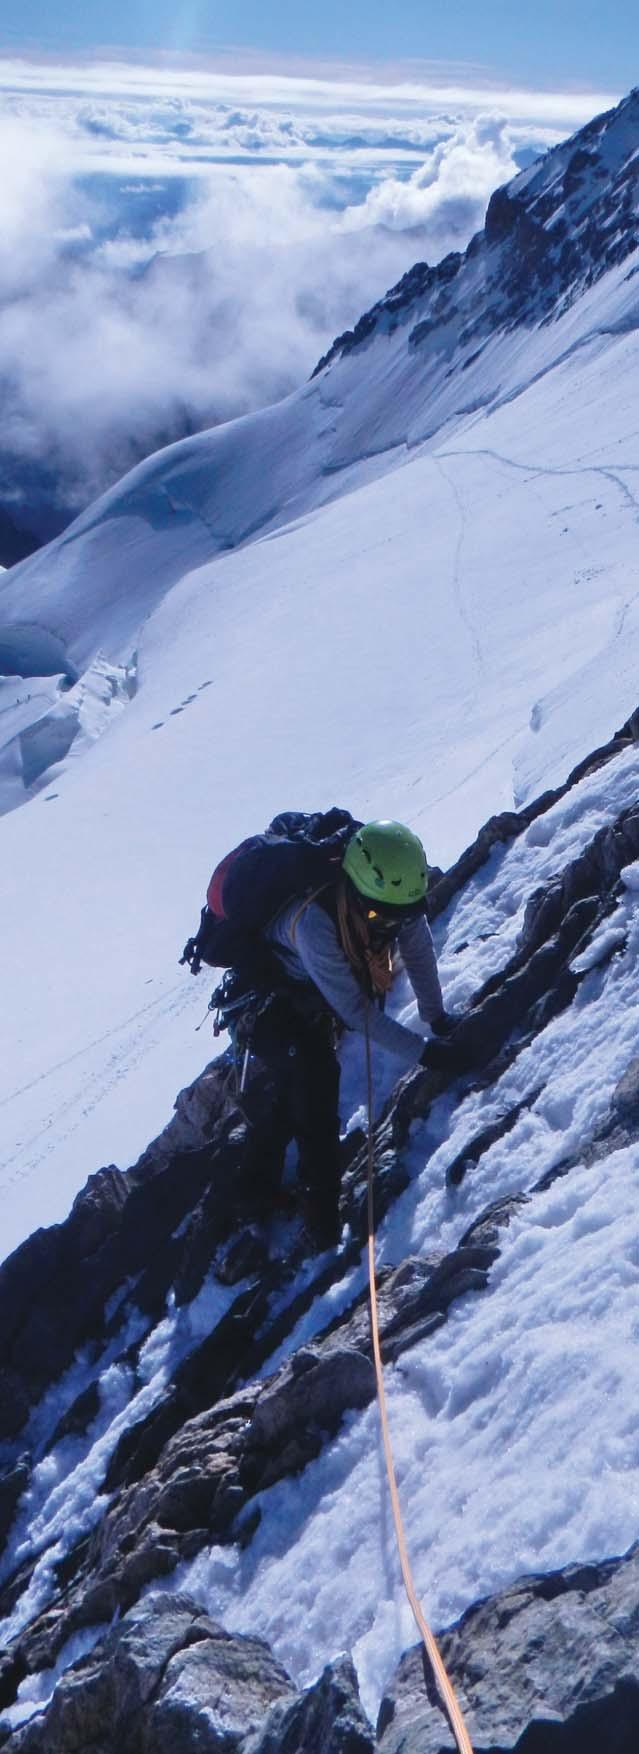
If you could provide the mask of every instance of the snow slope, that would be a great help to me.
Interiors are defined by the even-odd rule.
[[[202,558],[283,523],[362,481],[362,464],[376,457],[386,471],[389,451],[417,444],[481,409],[492,409],[596,337],[636,327],[637,295],[633,274],[639,238],[636,215],[639,172],[639,91],[529,168],[491,198],[485,227],[462,256],[450,255],[433,270],[420,263],[332,349],[308,386],[275,407],[172,446],[136,468],[40,555],[11,570],[0,595],[4,628],[58,635],[73,669],[105,644],[107,657],[121,658],[144,617],[172,583]]]
[[[176,1089],[211,1055],[211,1039],[195,1032],[210,989],[175,966],[214,859],[281,806],[345,802],[360,814],[397,813],[421,830],[432,859],[446,864],[490,813],[554,784],[638,706],[636,250],[633,245],[549,320],[496,325],[469,369],[458,334],[454,366],[417,355],[401,323],[337,354],[310,387],[277,409],[175,448],[139,469],[57,544],[1,582],[5,644],[18,672],[4,682],[0,902],[3,936],[2,1244],[6,1253],[34,1226],[62,1216],[84,1178],[104,1160],[130,1161],[167,1119]],[[610,1555],[638,1537],[636,1144],[596,1161],[587,1149],[637,1048],[638,870],[625,868],[613,911],[579,962],[585,977],[572,1004],[531,1038],[493,1084],[440,1098],[410,1135],[411,1182],[379,1235],[382,1263],[453,1246],[494,1199],[534,1187],[570,1152],[577,1166],[513,1215],[486,1293],[459,1299],[442,1329],[406,1352],[386,1375],[399,1479],[417,1585],[436,1627],[525,1572]],[[249,1546],[205,1549],[173,1578],[228,1625],[265,1636],[302,1682],[341,1648],[353,1649],[370,1712],[399,1653],[415,1638],[383,1509],[375,1408],[353,1414],[305,1472],[261,1494],[262,1521]],[[27,1436],[37,1462],[8,1543],[4,1570],[38,1552],[30,1596],[15,1597],[5,1638],[57,1591],[56,1565],[104,1513],[106,1467],[121,1434],[161,1399],[175,1364],[224,1315],[229,1299],[211,1274],[189,1306],[169,1309],[145,1339],[139,1376],[118,1354],[146,1330],[129,1309],[122,1331],[98,1358],[80,1357],[36,1411]],[[435,929],[446,1000],[458,1008],[512,956],[529,898],[638,797],[639,756],[632,746],[576,786],[466,885]],[[445,1189],[445,1171],[474,1138],[528,1098],[512,1129],[486,1149],[455,1195]],[[364,1282],[359,1268],[316,1303],[270,1365],[312,1336]],[[60,1414],[95,1375],[100,1398],[86,1437],[72,1430],[41,1454]],[[41,717],[41,768],[19,808],[24,736]],[[5,1728],[47,1697],[56,1675],[28,1677]],[[348,1043],[344,1101],[352,1120],[362,1096],[358,1042]],[[59,1671],[101,1632],[91,1626],[59,1657]],[[57,720],[72,711],[80,729],[61,753]],[[377,1060],[377,1091],[387,1091],[393,1067]],[[410,995],[400,987],[394,1004],[411,1020]],[[20,680],[20,654],[41,672]],[[47,713],[24,697],[40,688]],[[536,202],[539,184],[517,180]]]
[[[636,1198],[639,1146],[576,1167],[515,1214],[501,1240],[487,1298],[463,1298],[438,1333],[419,1343],[386,1374],[402,1504],[417,1586],[433,1626],[446,1626],[473,1602],[530,1573],[623,1552],[636,1540],[639,1523],[639,1449],[634,1408],[639,1382],[636,1336],[639,1232]],[[474,1092],[454,1108],[443,1098],[411,1138],[412,1184],[387,1218],[380,1239],[380,1264],[454,1246],[491,1202],[533,1187],[565,1156],[583,1149],[608,1110],[613,1089],[636,1054],[638,1017],[639,867],[626,867],[618,909],[586,952],[589,972],[575,1003],[540,1033],[487,1092]],[[317,1463],[261,1495],[262,1524],[247,1552],[214,1547],[180,1570],[174,1579],[233,1630],[259,1629],[298,1678],[308,1682],[338,1650],[354,1650],[364,1702],[374,1721],[381,1693],[402,1651],[415,1640],[414,1624],[400,1584],[392,1528],[381,1511],[377,1408],[351,1417]],[[637,800],[639,756],[634,749],[582,783],[469,885],[435,933],[449,1000],[459,1006],[507,959],[531,891],[574,856],[603,823]],[[459,1192],[447,1192],[444,1172],[471,1138],[537,1091],[510,1133],[484,1152]],[[290,1352],[313,1332],[309,1323],[288,1342]]]
[[[490,813],[561,779],[576,759],[621,723],[637,704],[636,480],[637,476],[637,251],[628,233],[625,250],[550,321],[493,319],[484,347],[436,332],[421,353],[409,337],[434,288],[330,364],[302,392],[273,409],[177,445],[139,467],[47,550],[2,577],[0,592],[5,681],[0,715],[1,891],[4,991],[0,1043],[5,1076],[0,1154],[4,1252],[37,1224],[61,1217],[84,1177],[106,1159],[130,1162],[167,1118],[177,1086],[195,1074],[211,1047],[196,1031],[209,992],[175,965],[214,862],[230,845],[283,806],[347,803],[359,814],[404,816],[423,835],[431,860],[445,865]],[[618,166],[639,139],[638,107],[629,99],[603,133]],[[460,305],[474,306],[482,256],[470,248]],[[37,769],[25,791],[26,756],[36,737]],[[552,154],[542,164],[544,188],[556,185]]]
[[[636,1068],[639,865],[624,868],[617,907],[575,962],[586,974],[573,1004],[527,1039],[505,1071],[490,1084],[443,1095],[410,1133],[410,1184],[379,1229],[379,1266],[454,1247],[495,1199],[535,1190],[499,1233],[499,1253],[486,1290],[458,1298],[441,1328],[410,1346],[385,1373],[399,1484],[416,1584],[433,1626],[446,1625],[469,1605],[524,1575],[617,1554],[636,1540],[639,1515],[639,1457],[634,1406],[639,1386],[636,1327],[639,1230],[635,1194],[639,1149],[637,1143],[594,1159],[587,1149],[631,1060]],[[160,1586],[188,1593],[227,1628],[265,1637],[299,1683],[308,1684],[342,1649],[354,1652],[364,1704],[374,1721],[382,1691],[416,1631],[402,1589],[381,1468],[375,1404],[344,1419],[339,1432],[304,1469],[258,1494],[261,1523],[249,1541],[204,1547]],[[36,1612],[60,1599],[56,1568],[107,1510],[106,1472],[118,1439],[159,1402],[178,1364],[215,1325],[244,1286],[223,1287],[210,1272],[193,1301],[156,1322],[135,1309],[135,1288],[124,1286],[122,1325],[98,1357],[88,1351],[45,1396],[15,1447],[32,1453],[37,1461],[7,1544],[0,1580],[37,1555],[31,1579],[0,1628],[7,1643]],[[435,928],[440,964],[450,1002],[461,1007],[512,955],[530,895],[576,858],[603,826],[637,801],[639,753],[633,745],[578,784],[466,884]],[[366,1279],[364,1261],[315,1302],[263,1369],[267,1375],[349,1306]],[[58,1675],[106,1630],[96,1623],[75,1635],[52,1671],[26,1676],[0,1727],[19,1724],[49,1697]],[[469,1142],[528,1098],[509,1133],[486,1148],[457,1192],[445,1187],[445,1171]],[[47,1448],[52,1429],[92,1376],[99,1382],[99,1402],[83,1435],[73,1427]],[[542,1191],[538,1183],[570,1153],[576,1160],[569,1173]],[[143,1339],[139,1364],[133,1367],[133,1342]]]

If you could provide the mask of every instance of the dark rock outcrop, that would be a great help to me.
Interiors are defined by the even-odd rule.
[[[162,1310],[168,1290],[177,1285],[179,1298],[194,1296],[215,1251],[234,1238],[246,1139],[245,1119],[235,1103],[226,1062],[217,1060],[177,1098],[175,1116],[129,1172],[106,1168],[88,1180],[65,1223],[35,1233],[0,1268],[0,1439],[18,1436],[34,1400],[70,1363],[79,1345],[99,1346],[105,1335],[105,1304],[123,1294],[112,1323],[120,1322],[128,1283],[135,1281],[135,1304],[153,1318]],[[474,1011],[459,1038],[468,1042],[469,1062],[476,1063],[479,1040],[485,1062],[497,1056],[513,1027],[522,1028],[530,1008],[556,991],[558,975],[611,896],[622,864],[634,856],[639,834],[639,814],[635,808],[601,833],[568,870],[531,898],[521,944],[511,962],[476,995]],[[631,745],[639,733],[639,715],[634,715],[608,743],[578,765],[564,784],[525,809],[493,817],[453,867],[431,884],[428,915],[434,920],[499,846],[507,844],[584,777]],[[426,1072],[408,1080],[392,1108],[392,1125],[379,1128],[377,1195],[380,1216],[406,1182],[396,1152],[404,1144],[410,1122],[442,1086],[443,1081]],[[347,1173],[349,1188],[363,1187],[363,1155],[356,1151]],[[560,1000],[568,1004],[576,986],[564,976]],[[358,1195],[352,1215],[359,1235],[362,1229],[361,1199]],[[388,1143],[394,1155],[383,1161]]]
[[[316,1459],[348,1411],[367,1406],[375,1394],[367,1299],[358,1280],[336,1315],[329,1299],[311,1343],[292,1347],[290,1337],[316,1300],[358,1260],[366,1228],[367,1148],[360,1134],[352,1135],[344,1150],[343,1211],[352,1232],[339,1259],[323,1256],[309,1272],[307,1240],[293,1223],[285,1247],[271,1250],[266,1232],[250,1222],[251,1184],[245,1184],[248,1121],[234,1094],[227,1063],[220,1059],[178,1097],[175,1117],[129,1173],[107,1168],[89,1181],[64,1224],[39,1232],[0,1268],[0,1430],[4,1471],[0,1473],[0,1537],[7,1541],[38,1462],[53,1446],[76,1442],[101,1419],[98,1382],[106,1357],[125,1368],[134,1392],[145,1385],[144,1343],[169,1303],[184,1328],[163,1388],[132,1417],[104,1461],[102,1514],[53,1560],[53,1585],[44,1607],[34,1608],[0,1657],[0,1710],[12,1703],[24,1678],[51,1668],[73,1636],[114,1620],[120,1624],[60,1682],[46,1714],[8,1737],[10,1748],[65,1754],[68,1746],[114,1754],[121,1749],[189,1747],[199,1725],[193,1747],[250,1746],[250,1754],[291,1754],[296,1746],[358,1753],[372,1745],[346,1666],[337,1665],[304,1695],[285,1677],[276,1693],[226,1728],[214,1725],[207,1703],[216,1662],[228,1637],[190,1604],[180,1638],[146,1689],[131,1653],[150,1609],[143,1593],[211,1543],[249,1545],[260,1519],[259,1494]],[[415,1071],[397,1085],[375,1130],[375,1210],[378,1223],[409,1180],[406,1149],[411,1127],[461,1075],[463,1092],[487,1090],[549,1019],[570,1004],[583,977],[571,962],[618,900],[620,869],[639,855],[639,810],[635,805],[599,831],[577,857],[530,896],[515,952],[479,990],[453,1037],[455,1070]],[[537,1192],[529,1188],[488,1206],[449,1252],[408,1259],[378,1275],[382,1353],[389,1364],[440,1328],[456,1299],[485,1290],[509,1217]],[[487,1626],[496,1648],[501,1625],[513,1626],[513,1649],[538,1649],[556,1637],[547,1580],[533,1580],[495,1606],[475,1610],[447,1637],[452,1663],[475,1711],[474,1662],[496,1727],[486,1750],[512,1749],[474,1642]],[[433,918],[478,870],[565,792],[564,787],[525,810],[492,819],[465,855],[430,890]],[[551,1171],[551,1179],[639,1137],[639,1078],[634,1063],[626,1069],[598,1131]],[[386,1702],[381,1744],[386,1754],[446,1745],[438,1712],[407,1729],[412,1670],[408,1658],[393,1705]],[[577,1723],[580,1709],[631,1711],[630,1671],[610,1658],[610,1691],[542,1696],[557,1725]],[[479,1131],[448,1169],[452,1188],[538,1099],[537,1087]],[[5,1565],[0,1593],[0,1618],[24,1601],[42,1548],[25,1541]],[[49,1428],[41,1408],[32,1429],[28,1413],[81,1349],[84,1362],[80,1387],[52,1399]],[[190,1327],[190,1308],[210,1274],[229,1294],[212,1324]],[[573,773],[570,786],[630,746],[637,733],[636,718]],[[120,1692],[132,1701],[129,1723],[109,1742],[92,1701],[111,1699],[117,1724]],[[172,1638],[168,1596],[150,1625],[151,1643]],[[525,1693],[513,1736],[534,1736],[534,1700]],[[269,1106],[260,1112],[257,1075],[251,1159]],[[122,1677],[131,1661],[137,1676],[128,1695]],[[570,1585],[557,1584],[552,1602],[576,1594]],[[286,1361],[274,1370],[275,1354],[284,1344]]]
[[[636,1653],[639,1628],[639,1550],[635,1547],[626,1558],[598,1564],[568,1567],[565,1571],[531,1578],[470,1610],[439,1642],[444,1660],[458,1692],[477,1754],[578,1754],[633,1754],[639,1740],[639,1679]],[[378,1731],[380,1754],[451,1754],[456,1746],[439,1710],[429,1702],[425,1689],[421,1646],[404,1655],[396,1680],[380,1706]]]
[[[557,147],[490,197],[483,231],[472,239],[464,255],[452,254],[433,267],[421,261],[361,318],[354,329],[339,336],[319,363],[313,376],[368,342],[375,335],[392,335],[400,322],[413,324],[408,344],[418,352],[434,335],[439,354],[446,355],[448,336],[461,372],[480,355],[490,335],[528,323],[553,320],[610,268],[626,260],[638,245],[637,190],[639,175],[635,145],[639,116],[639,91],[635,90],[615,109],[597,117],[569,141]]]
[[[157,1595],[131,1613],[63,1676],[47,1709],[3,1740],[10,1754],[234,1754],[368,1754],[373,1754],[375,1740],[360,1704],[356,1678],[351,1662],[344,1658],[329,1666],[311,1689],[301,1693],[262,1640],[227,1633],[186,1597]]]
[[[44,1718],[36,1718],[8,1738],[14,1754],[116,1754],[206,1754],[231,1754],[262,1721],[272,1704],[296,1691],[289,1677],[262,1640],[229,1635],[185,1597],[158,1595],[139,1611],[134,1611],[87,1656],[74,1665],[59,1684]]]
[[[227,1098],[228,1067],[216,1061],[178,1100],[178,1113],[161,1138],[126,1174],[112,1167],[97,1172],[77,1197],[66,1222],[35,1232],[0,1268],[0,1440],[20,1432],[33,1402],[70,1364],[80,1343],[99,1348],[109,1334],[105,1307],[118,1290],[126,1291],[127,1281],[136,1280],[136,1303],[156,1317],[162,1308],[184,1250],[174,1235],[210,1183],[214,1161],[223,1155],[230,1177],[237,1176],[243,1155],[245,1135],[242,1118]],[[230,1234],[236,1217],[234,1198],[239,1184],[231,1179],[226,1199],[218,1188],[218,1237]],[[198,1149],[188,1148],[196,1136]]]
[[[408,1650],[382,1700],[375,1733],[362,1712],[352,1663],[344,1658],[330,1665],[312,1687],[300,1692],[262,1640],[229,1634],[186,1597],[158,1594],[138,1606],[65,1673],[48,1706],[15,1732],[0,1732],[0,1744],[11,1754],[181,1754],[371,1754],[452,1754],[455,1748],[421,1645]],[[639,1732],[639,1682],[636,1653],[639,1624],[639,1548],[625,1557],[530,1578],[469,1610],[438,1642],[478,1754],[635,1754]]]
[[[316,1684],[291,1703],[283,1702],[275,1705],[267,1718],[263,1731],[248,1739],[242,1754],[297,1754],[303,1750],[305,1754],[373,1754],[375,1743],[374,1736],[361,1708],[355,1672],[349,1659],[343,1658],[328,1666]]]
[[[0,1704],[10,1703],[24,1674],[52,1666],[66,1641],[83,1628],[128,1611],[146,1585],[165,1576],[207,1544],[238,1539],[247,1544],[260,1520],[252,1500],[279,1479],[304,1469],[337,1429],[346,1410],[367,1406],[376,1393],[371,1356],[367,1299],[362,1293],[352,1311],[336,1318],[322,1338],[299,1350],[266,1383],[248,1383],[212,1406],[204,1372],[200,1411],[188,1419],[174,1389],[141,1426],[128,1433],[113,1458],[104,1485],[113,1498],[96,1531],[66,1561],[56,1604],[37,1615],[8,1649]],[[380,1277],[379,1305],[382,1342],[389,1362],[441,1324],[456,1297],[484,1288],[497,1248],[478,1241],[441,1258],[408,1260]],[[11,1579],[0,1593],[0,1613],[9,1609],[15,1586]]]
[[[452,252],[433,267],[424,262],[417,263],[401,277],[400,281],[369,311],[362,316],[352,331],[346,331],[334,341],[330,349],[314,369],[312,377],[316,376],[338,355],[344,356],[360,346],[376,332],[382,320],[388,333],[393,332],[401,315],[427,294],[438,294],[455,278],[464,260],[460,253]]]

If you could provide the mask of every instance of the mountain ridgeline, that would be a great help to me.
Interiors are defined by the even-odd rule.
[[[636,383],[639,316],[639,92],[493,195],[484,228],[462,255],[416,267],[331,349],[305,388],[270,409],[176,444],[139,465],[59,538],[0,581],[0,789],[9,1095],[2,1201],[57,1215],[51,1184],[80,1190],[64,1220],[39,1226],[0,1266],[0,1748],[7,1754],[452,1754],[452,1741],[404,1606],[380,1460],[365,1264],[368,1162],[362,1041],[343,1042],[342,1250],[313,1253],[295,1216],[257,1223],[247,1173],[268,1133],[268,1088],[256,1063],[249,1121],[229,1051],[206,1060],[199,990],[169,965],[198,871],[284,804],[319,807],[340,779],[341,803],[428,825],[428,853],[454,824],[456,858],[442,852],[427,897],[440,970],[466,1072],[417,1070],[396,1083],[378,1061],[373,1140],[381,1337],[411,1559],[478,1754],[636,1754],[639,1736],[637,1443],[639,804]],[[400,971],[390,1002],[408,1019],[411,1000]]]
[[[409,324],[408,345],[418,350],[431,337],[439,352],[454,346],[455,367],[465,370],[476,361],[491,336],[500,329],[557,318],[610,268],[623,264],[639,244],[639,160],[636,149],[639,132],[639,89],[635,89],[613,110],[592,120],[570,141],[555,148],[491,196],[482,233],[477,233],[464,253],[451,253],[434,267],[419,262],[346,333],[337,338],[312,375],[359,348],[374,335],[393,334],[399,325]]]

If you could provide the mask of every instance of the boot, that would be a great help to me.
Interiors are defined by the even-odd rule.
[[[342,1225],[339,1213],[339,1190],[322,1190],[306,1187],[301,1192],[300,1207],[305,1229],[311,1243],[320,1252],[337,1247],[341,1239]]]

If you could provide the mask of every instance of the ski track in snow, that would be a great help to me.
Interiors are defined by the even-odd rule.
[[[602,464],[553,465],[537,461],[527,462],[512,458],[490,447],[469,446],[463,449],[447,449],[435,453],[435,461],[450,458],[467,458],[471,456],[485,456],[507,467],[529,475],[570,477],[595,474],[609,480],[618,488],[625,503],[630,506],[639,522],[639,502],[621,477],[621,473],[639,473],[639,464],[620,463],[613,469]]]
[[[34,1093],[40,1094],[42,1085],[54,1079],[63,1087],[64,1095],[42,1094],[39,1125],[19,1139],[20,1158],[15,1162],[15,1146],[0,1162],[0,1194],[30,1181],[55,1153],[83,1128],[89,1116],[105,1104],[119,1085],[127,1082],[155,1048],[160,1048],[168,1019],[191,1018],[194,994],[182,983],[171,987],[117,1025],[72,1054],[48,1067],[41,1074],[1,1099],[0,1108],[23,1101],[27,1121],[33,1115]],[[105,1056],[104,1048],[115,1040],[118,1044]]]
[[[74,1053],[48,1067],[28,1082],[0,1098],[0,1109],[34,1090],[43,1082],[95,1050],[102,1047],[109,1041],[160,1005],[167,1010],[175,1008],[167,1005],[167,1000],[177,995],[184,996],[183,983],[179,983],[136,1011],[129,1017],[79,1049]]]
[[[148,1052],[162,1040],[162,1031],[168,1019],[191,1012],[191,995],[181,986],[153,1001],[101,1037],[57,1063],[4,1099],[4,1106],[33,1093],[34,1088],[80,1062],[84,1064],[91,1054],[97,1056],[96,1070],[83,1070],[82,1081],[67,1087],[67,1094],[60,1100],[47,1098],[46,1111],[35,1131],[18,1141],[21,1148],[18,1165],[14,1165],[14,1151],[0,1162],[0,1194],[28,1179],[84,1125],[84,1121],[107,1100],[116,1086],[144,1063]],[[118,1036],[118,1047],[104,1057],[104,1046]]]
[[[485,663],[478,632],[464,600],[461,573],[461,561],[462,551],[469,534],[468,522],[461,494],[457,485],[442,467],[442,458],[445,453],[434,454],[432,459],[440,475],[447,484],[455,502],[458,521],[458,531],[453,562],[452,577],[453,596],[458,609],[459,615],[467,633],[479,680],[483,679],[485,671]]]

